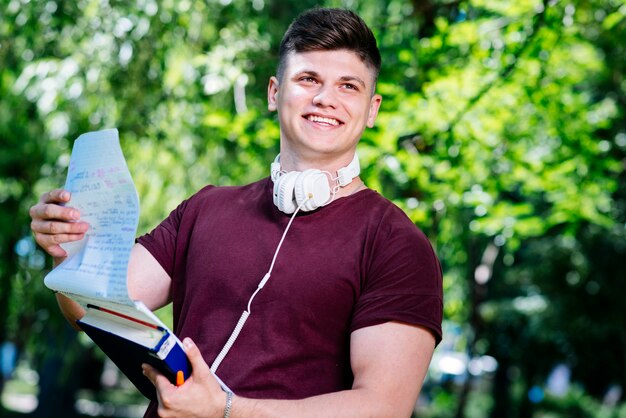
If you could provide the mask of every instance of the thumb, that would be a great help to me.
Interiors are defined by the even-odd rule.
[[[190,362],[193,372],[193,376],[197,379],[202,379],[210,374],[210,369],[208,365],[205,361],[197,345],[193,342],[191,338],[188,337],[183,340],[183,345],[185,349],[185,352]]]

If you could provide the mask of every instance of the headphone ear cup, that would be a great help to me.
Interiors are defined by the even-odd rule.
[[[274,182],[273,197],[274,204],[283,212],[289,214],[294,213],[297,207],[294,195],[294,188],[297,177],[301,173],[297,172],[290,172],[281,176]]]
[[[306,199],[306,202],[302,207],[302,211],[311,211],[317,209],[329,201],[331,192],[327,177],[324,173],[316,169],[308,169],[299,174],[295,180],[294,193],[296,203],[299,207]],[[309,196],[311,197],[307,200]]]

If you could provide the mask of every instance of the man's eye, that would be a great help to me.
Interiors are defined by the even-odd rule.
[[[308,77],[308,76],[306,77],[302,77],[301,76],[300,81],[309,82],[313,82],[317,81],[312,77]]]
[[[346,89],[354,90],[358,90],[358,87],[356,85],[348,83],[344,84],[344,86]]]

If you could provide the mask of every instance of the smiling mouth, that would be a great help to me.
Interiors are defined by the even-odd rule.
[[[308,115],[304,117],[306,118],[306,119],[312,122],[321,124],[329,126],[337,126],[343,123],[338,120],[333,118],[323,117],[315,115]]]

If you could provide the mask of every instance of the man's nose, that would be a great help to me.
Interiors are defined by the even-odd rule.
[[[337,100],[336,93],[332,87],[333,86],[327,86],[321,85],[313,98],[313,104],[317,106],[324,107],[330,107],[335,108]]]

